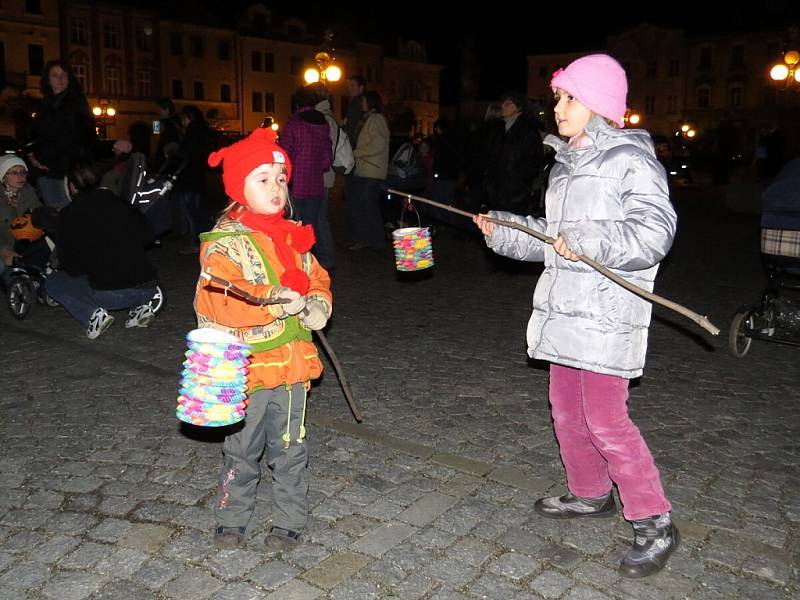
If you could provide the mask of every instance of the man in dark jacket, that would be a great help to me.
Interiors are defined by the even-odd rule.
[[[353,75],[347,79],[347,88],[350,99],[343,128],[347,134],[353,149],[356,147],[358,131],[364,114],[362,107],[362,99],[365,92],[365,79],[359,75]]]
[[[144,215],[105,188],[96,188],[97,178],[90,167],[82,165],[74,168],[69,177],[69,188],[73,201],[59,213],[57,247],[61,270],[46,278],[47,294],[59,303],[86,328],[87,337],[95,339],[109,328],[114,320],[108,310],[130,309],[125,324],[126,328],[149,326],[155,317],[149,302],[156,292],[156,271],[145,255],[145,247],[153,242],[152,231]]]
[[[483,181],[485,201],[488,209],[508,211],[523,215],[532,214],[539,190],[533,189],[544,164],[543,146],[537,119],[526,110],[528,103],[523,94],[512,92],[504,94],[501,109],[502,120],[498,121],[488,136],[485,176]]]
[[[199,249],[199,235],[209,224],[203,210],[206,188],[207,160],[211,150],[211,136],[209,126],[200,110],[195,105],[188,105],[182,108],[180,115],[184,130],[179,152],[185,164],[171,193],[171,200],[179,207],[188,235],[188,245],[178,251],[182,255],[198,254]]]

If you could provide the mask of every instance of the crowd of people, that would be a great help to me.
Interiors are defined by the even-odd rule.
[[[147,327],[155,317],[150,300],[156,291],[157,273],[145,250],[158,242],[156,235],[171,230],[186,232],[190,244],[181,253],[198,253],[198,235],[210,225],[210,217],[204,220],[200,202],[210,173],[206,163],[212,142],[211,132],[200,110],[188,104],[176,115],[173,103],[167,98],[157,101],[164,133],[152,157],[150,151],[150,126],[143,122],[133,124],[128,139],[115,140],[110,155],[106,157],[80,83],[67,63],[57,59],[46,64],[41,77],[42,102],[31,123],[21,151],[0,157],[0,272],[4,286],[13,268],[26,265],[48,270],[46,290],[48,297],[65,308],[85,329],[87,337],[94,340],[111,326],[115,318],[109,311],[129,309],[125,327]],[[166,209],[146,216],[132,205],[130,195],[138,169],[156,171],[175,157],[180,157],[180,167]],[[24,230],[17,221],[27,218]]]

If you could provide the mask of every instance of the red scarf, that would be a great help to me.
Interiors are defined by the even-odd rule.
[[[280,283],[284,286],[294,290],[305,296],[310,286],[310,281],[306,273],[296,267],[295,252],[302,253],[310,251],[316,241],[312,225],[302,226],[284,218],[284,212],[268,215],[258,214],[243,208],[232,213],[232,216],[251,229],[265,234],[272,240],[279,260],[284,269],[283,273],[280,277]]]

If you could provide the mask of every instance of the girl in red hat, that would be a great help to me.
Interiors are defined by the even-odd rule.
[[[265,542],[269,553],[287,550],[296,544],[306,525],[308,512],[308,460],[304,422],[309,381],[320,376],[322,368],[310,331],[324,328],[331,313],[332,300],[329,275],[309,252],[315,241],[312,228],[287,219],[288,188],[292,167],[287,153],[276,144],[276,134],[270,129],[258,129],[245,139],[210,155],[208,163],[213,167],[222,165],[225,190],[232,202],[210,232],[201,235],[200,261],[202,270],[223,278],[253,295],[285,299],[286,303],[263,306],[253,305],[199,280],[194,303],[199,327],[211,327],[234,335],[251,345],[253,352],[248,375],[248,406],[244,427],[227,437],[223,447],[224,461],[215,511],[217,522],[213,541],[220,547],[240,546],[255,506],[256,488],[261,475],[259,460],[265,449],[272,478],[274,503],[272,525]]]

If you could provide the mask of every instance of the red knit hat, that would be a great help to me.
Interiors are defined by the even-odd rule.
[[[208,159],[208,163],[212,168],[220,165],[224,159],[223,172],[223,181],[226,194],[233,200],[240,204],[247,206],[244,194],[244,180],[255,168],[262,164],[283,164],[287,172],[287,184],[291,177],[292,167],[288,154],[277,143],[277,134],[270,128],[258,128],[247,137],[227,147],[211,153]]]

